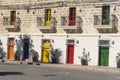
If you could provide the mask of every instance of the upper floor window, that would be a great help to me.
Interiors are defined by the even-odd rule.
[[[70,8],[69,11],[69,24],[70,26],[74,26],[76,22],[76,8]]]
[[[51,9],[46,9],[45,12],[45,26],[50,26],[51,24]]]
[[[16,11],[11,11],[10,16],[10,25],[15,25],[16,23]]]
[[[110,23],[110,6],[103,6],[102,9],[102,25],[109,25]]]

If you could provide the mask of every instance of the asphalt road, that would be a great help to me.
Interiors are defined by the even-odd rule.
[[[47,66],[37,65],[33,65],[17,64],[4,64],[0,63],[0,80],[120,80],[120,73],[101,72],[93,71],[87,71],[74,69],[64,68],[51,67]]]

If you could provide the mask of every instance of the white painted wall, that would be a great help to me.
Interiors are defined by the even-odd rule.
[[[111,42],[114,41],[114,44],[111,44],[111,46],[109,52],[109,67],[116,67],[117,66],[116,63],[116,59],[117,53],[120,53],[120,37],[116,37],[112,36],[111,38]]]
[[[7,58],[7,52],[8,54],[7,49],[7,36],[0,36],[1,41],[2,43],[1,47],[3,47],[3,50],[6,54],[6,60]]]
[[[98,36],[82,36],[78,35],[80,36],[74,36],[75,43],[74,50],[74,64],[78,64],[81,65],[81,61],[79,60],[78,56],[82,56],[83,48],[87,49],[86,50],[86,52],[90,52],[90,56],[91,60],[89,63],[89,65],[94,66],[98,66],[99,56],[98,57],[99,51],[98,43],[99,39]],[[66,43],[67,37],[64,35],[52,35],[48,37],[42,38],[42,36],[38,35],[32,35],[31,38],[33,41],[34,46],[33,49],[37,51],[39,54],[39,60],[41,60],[41,56],[42,54],[41,50],[42,46],[41,48],[42,39],[49,39],[54,41],[53,43],[51,42],[53,47],[55,48],[53,49],[61,49],[59,50],[63,53],[62,54],[59,59],[60,63],[64,63],[65,64],[67,59],[67,55],[66,57],[67,51],[67,47]],[[110,39],[109,57],[109,67],[114,67],[118,66],[116,64],[116,57],[117,53],[120,53],[120,37],[118,36],[112,36],[108,38]],[[2,46],[4,51],[8,54],[7,48],[7,44],[8,36],[0,36],[0,38],[2,42]],[[15,39],[13,40],[19,39],[18,36],[11,36]],[[15,46],[14,51],[16,51],[16,43],[15,41]],[[76,42],[78,39],[79,43],[77,44]],[[113,40],[114,42],[114,44],[110,44],[112,43]]]
[[[38,36],[34,35],[36,36],[31,36],[31,38],[33,41],[33,49],[37,51],[39,55],[39,60],[41,60],[41,54],[42,56],[41,47],[42,49],[41,44],[41,38],[42,40],[41,36]]]
[[[54,41],[54,43],[52,44],[54,48],[54,49],[58,49],[59,48],[61,52],[61,55],[59,59],[59,63],[66,63],[66,36],[52,36],[52,38]]]
[[[90,55],[91,61],[89,61],[89,65],[92,65],[97,66],[98,64],[98,37],[94,37],[86,36],[87,37],[83,36],[78,36],[80,37],[75,37],[77,41],[78,39],[79,41],[79,45],[78,43],[75,47],[74,58],[74,64],[81,64],[81,62],[79,58],[78,57],[78,56],[82,56],[83,48],[85,48],[87,54],[89,51]]]

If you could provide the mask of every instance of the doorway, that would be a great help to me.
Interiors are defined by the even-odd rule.
[[[74,45],[72,44],[68,44],[67,47],[67,63],[69,64],[73,64],[74,62]]]
[[[24,60],[29,58],[29,39],[23,39],[23,58]]]
[[[14,38],[9,38],[8,41],[8,59],[10,60],[14,60]]]
[[[108,66],[109,62],[109,46],[100,46],[99,49],[99,66]]]
[[[47,63],[49,62],[50,49],[50,40],[43,40],[42,43],[43,47],[42,45],[42,62]]]

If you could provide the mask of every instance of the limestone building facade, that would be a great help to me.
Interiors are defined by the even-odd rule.
[[[118,52],[119,54],[120,50],[120,17],[120,0],[0,0],[0,35],[1,47],[3,47],[3,50],[6,54],[5,60],[15,60],[14,56],[16,51],[18,51],[21,55],[22,53],[22,58],[23,60],[30,59],[31,55],[31,49],[33,49],[38,52],[39,56],[39,60],[42,62],[51,62],[51,50],[56,50],[57,48],[59,55],[59,63],[70,64],[76,64],[81,65],[81,61],[78,57],[83,55],[83,53],[89,54],[90,62],[89,60],[88,65],[95,66],[103,66],[116,67],[116,57]]]

